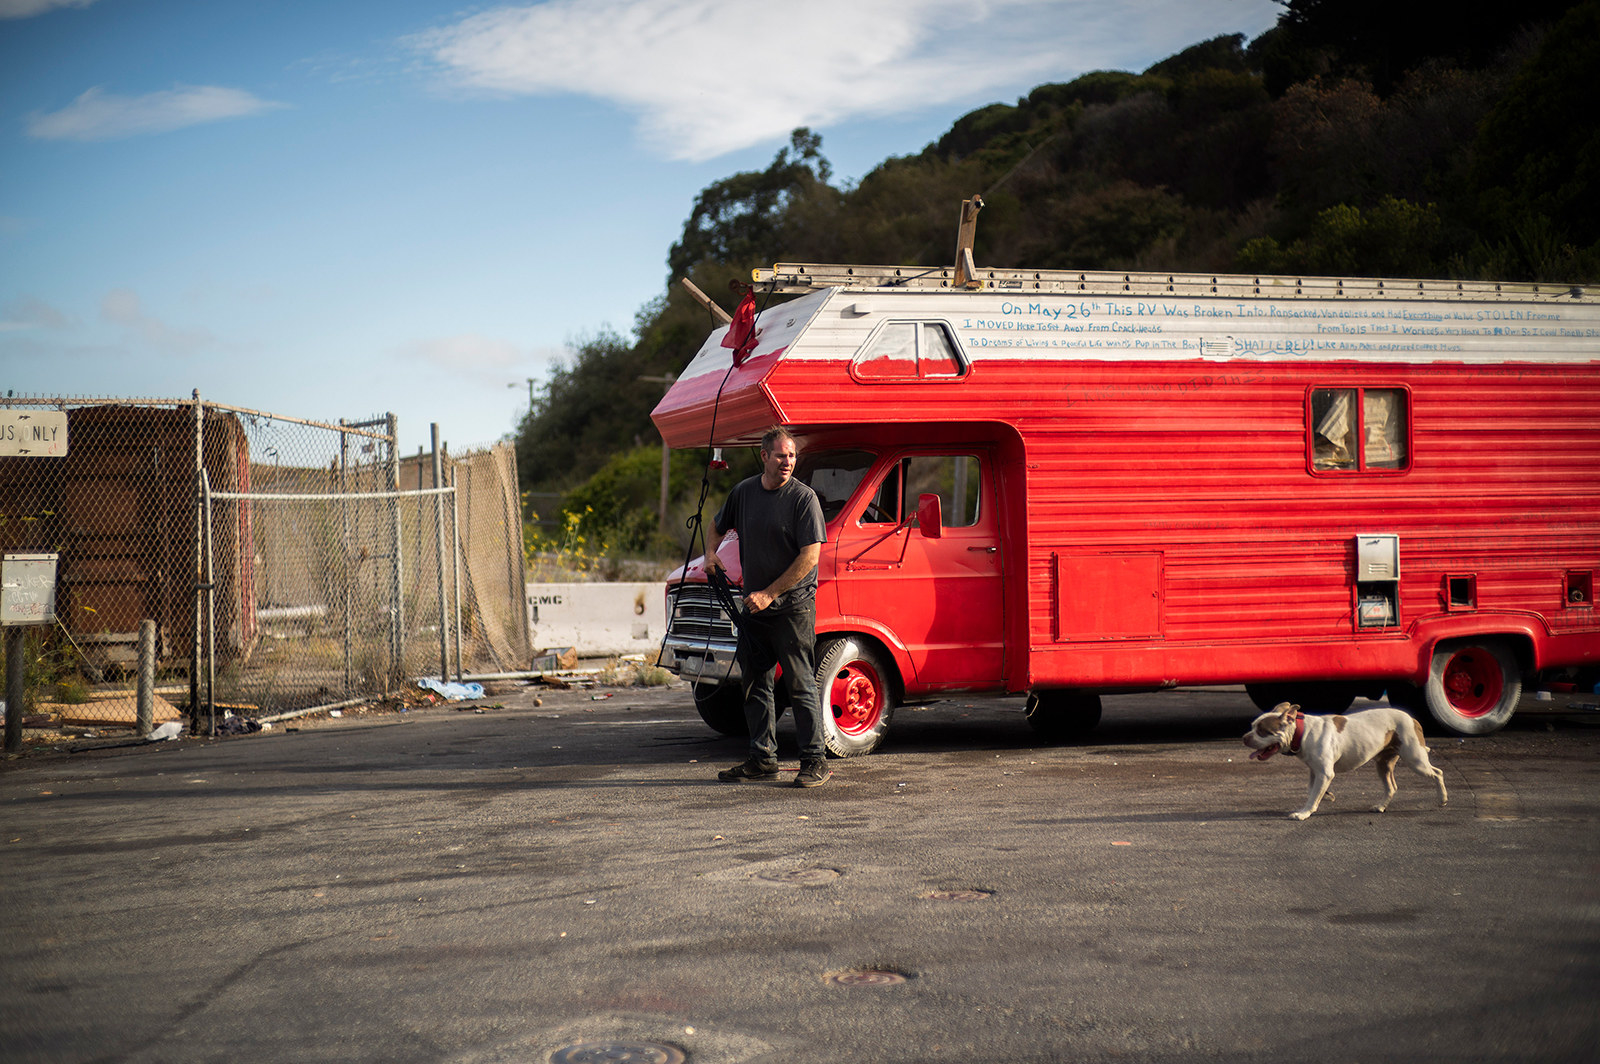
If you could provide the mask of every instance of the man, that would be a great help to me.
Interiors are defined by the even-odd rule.
[[[718,779],[727,782],[775,780],[778,776],[773,666],[781,665],[795,720],[802,764],[793,785],[813,788],[828,780],[822,712],[815,683],[815,600],[818,562],[826,535],[820,503],[813,489],[793,477],[798,452],[794,438],[777,426],[763,436],[760,449],[762,473],[738,483],[714,518],[705,563],[708,570],[723,568],[715,551],[730,531],[738,530],[745,608],[740,633],[739,656],[751,753],[744,763],[718,773]]]

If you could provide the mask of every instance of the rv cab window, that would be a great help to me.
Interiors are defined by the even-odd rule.
[[[852,376],[864,382],[951,379],[962,376],[965,368],[954,339],[944,324],[937,322],[889,322],[879,328],[855,357],[851,366]]]
[[[980,461],[974,455],[922,455],[905,458],[890,467],[859,518],[860,524],[893,524],[916,513],[918,501],[922,494],[931,493],[940,495],[943,527],[962,528],[976,526],[980,518]]]
[[[840,513],[876,457],[870,452],[857,450],[837,451],[802,452],[796,466],[795,477],[812,488],[819,497],[825,521],[831,521]]]
[[[891,525],[917,512],[917,500],[927,493],[938,495],[942,523],[948,528],[970,528],[978,522],[978,484],[981,474],[977,454],[918,454],[912,458],[903,458],[888,469],[860,518],[862,525]]]
[[[916,456],[905,461],[905,513],[914,513],[921,493],[934,493],[940,495],[943,525],[947,528],[971,527],[979,523],[979,497],[980,465],[976,456],[970,455]]]
[[[1399,471],[1409,466],[1409,423],[1407,393],[1401,389],[1344,388],[1340,389],[1311,389],[1308,411],[1308,432],[1311,468],[1315,472],[1336,472]]]

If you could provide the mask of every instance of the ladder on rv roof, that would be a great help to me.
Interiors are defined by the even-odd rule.
[[[753,281],[777,294],[796,294],[831,288],[973,291],[994,294],[1059,294],[1136,297],[1218,297],[1237,298],[1454,301],[1477,300],[1536,302],[1582,299],[1587,293],[1583,287],[1566,284],[1400,279],[1223,275],[1104,271],[977,269],[965,278],[960,267],[788,264],[753,270]]]

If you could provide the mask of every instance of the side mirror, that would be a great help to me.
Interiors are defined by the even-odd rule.
[[[924,493],[919,496],[916,519],[921,534],[927,538],[938,539],[942,537],[942,509],[940,497],[932,493]]]

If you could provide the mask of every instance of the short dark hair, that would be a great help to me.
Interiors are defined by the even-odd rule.
[[[780,440],[788,440],[795,443],[798,451],[798,444],[793,435],[784,427],[775,425],[767,430],[761,438],[760,450],[769,453],[775,450],[776,446]]]

